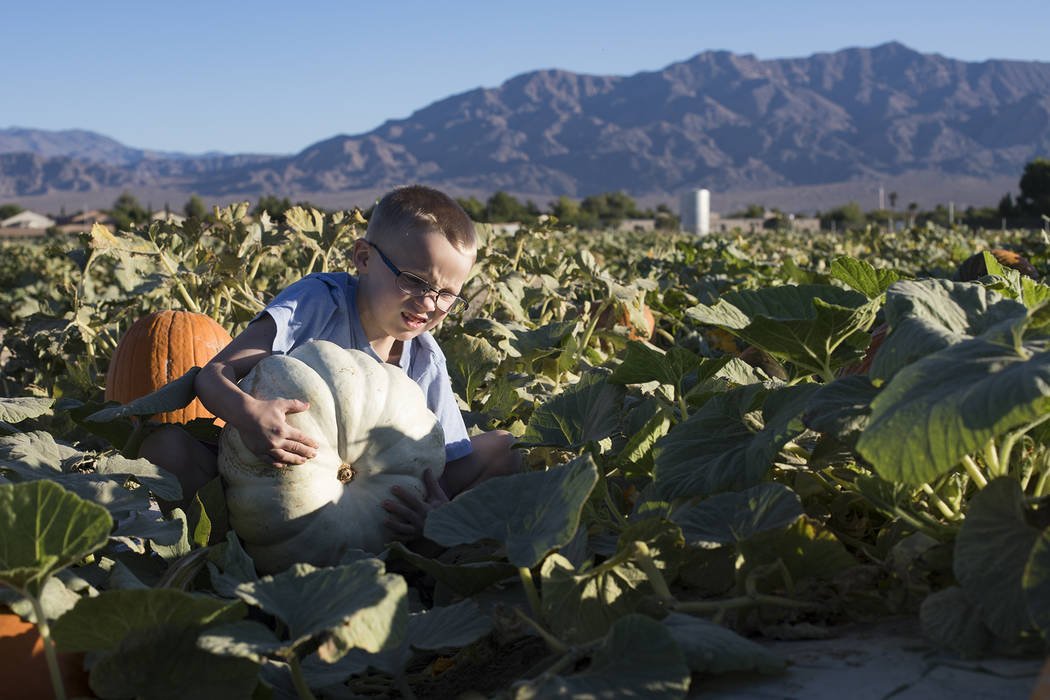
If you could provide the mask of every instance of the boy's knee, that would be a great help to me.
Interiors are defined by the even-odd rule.
[[[177,477],[183,490],[183,499],[190,499],[198,489],[218,474],[216,455],[202,443],[178,425],[164,425],[151,432],[143,441],[139,450],[139,457],[146,459]]]
[[[474,436],[471,441],[474,450],[482,464],[484,464],[489,476],[502,476],[520,473],[522,468],[522,457],[520,451],[512,448],[516,440],[515,436],[506,430],[496,430]]]

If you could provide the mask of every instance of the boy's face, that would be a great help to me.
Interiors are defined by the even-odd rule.
[[[376,247],[382,250],[391,263],[401,271],[415,275],[437,290],[459,295],[474,261],[474,251],[460,251],[439,232],[414,231],[384,236],[374,241],[374,246],[363,240],[355,241],[353,254],[359,276],[358,307],[363,327],[370,342],[393,340],[409,340],[432,328],[447,315],[436,306],[435,294],[430,293],[422,297],[413,297],[401,290],[394,272],[382,259]]]

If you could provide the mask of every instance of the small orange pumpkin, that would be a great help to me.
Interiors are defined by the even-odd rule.
[[[43,641],[38,632],[36,625],[25,621],[5,608],[0,608],[0,685],[5,700],[35,700],[54,697],[54,693],[43,648]],[[60,672],[67,697],[94,697],[88,683],[88,674],[83,667],[85,654],[58,652],[58,659]]]
[[[213,319],[205,315],[186,311],[165,310],[150,314],[136,321],[123,335],[110,361],[106,380],[105,399],[126,403],[151,393],[183,375],[194,366],[203,366],[232,340],[230,334]],[[184,423],[197,418],[214,419],[213,415],[196,399],[184,409],[153,416],[153,420],[170,423]]]
[[[1028,259],[1015,252],[1003,249],[991,249],[987,251],[992,254],[1001,266],[1012,268],[1032,279],[1038,280],[1040,276],[1038,272]],[[958,268],[953,278],[957,281],[975,281],[988,274],[983,255],[981,250],[965,260]]]
[[[655,318],[650,308],[643,303],[642,312],[646,327],[641,329],[631,322],[631,314],[626,304],[616,303],[602,311],[598,319],[597,327],[607,330],[611,330],[617,325],[629,327],[629,340],[650,340],[655,332]]]

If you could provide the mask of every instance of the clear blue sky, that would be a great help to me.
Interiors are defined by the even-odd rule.
[[[157,2],[17,0],[4,7],[1,74],[4,91],[0,127],[92,130],[136,147],[197,153],[204,151],[290,153],[333,135],[366,133],[388,119],[404,118],[433,101],[478,87],[496,87],[513,76],[535,69],[558,68],[581,73],[623,75],[658,69],[714,48],[766,58],[800,57],[850,47],[872,47],[895,39],[916,50],[973,62],[993,58],[1050,61],[1050,0],[884,0],[867,4],[838,0],[772,0],[588,1],[380,2],[286,0]]]

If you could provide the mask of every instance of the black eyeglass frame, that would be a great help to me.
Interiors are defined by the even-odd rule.
[[[435,306],[444,313],[451,315],[459,314],[467,308],[468,302],[464,299],[447,291],[438,290],[421,277],[409,272],[402,271],[390,260],[376,244],[368,240],[364,241],[375,249],[384,263],[394,274],[398,287],[401,291],[414,297],[424,297],[432,293],[435,294]],[[443,308],[443,299],[451,299],[447,304],[447,308]],[[418,287],[406,288],[405,283],[412,285],[418,285]]]

